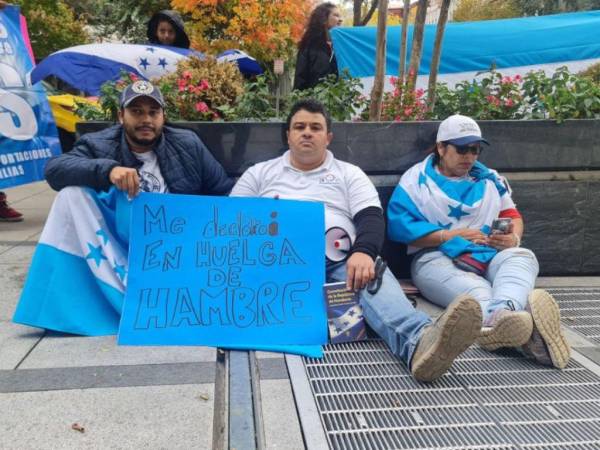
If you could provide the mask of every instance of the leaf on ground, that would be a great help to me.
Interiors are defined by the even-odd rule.
[[[85,432],[85,428],[81,425],[77,423],[73,423],[70,428],[81,433],[83,433]]]

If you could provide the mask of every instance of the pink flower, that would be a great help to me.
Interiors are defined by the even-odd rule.
[[[416,90],[415,93],[416,98],[420,98],[421,97],[424,95],[424,89],[420,88]]]
[[[209,110],[208,105],[204,102],[197,102],[195,106],[196,111],[201,113],[205,113]]]
[[[208,90],[210,87],[210,85],[206,79],[202,79],[199,85],[200,90]]]
[[[522,77],[518,74],[516,76],[515,74],[514,81],[516,82],[520,82],[522,81]]]
[[[396,116],[394,119],[395,122],[401,122],[402,120],[401,116]]]
[[[399,96],[400,94],[400,92],[398,88],[394,89],[392,96],[394,97],[394,98]]]
[[[391,76],[390,78],[390,82],[393,86],[394,85],[397,83],[398,79],[397,77]]]
[[[510,99],[506,99],[504,103],[506,107],[512,107],[514,104],[513,100],[509,98]]]
[[[413,112],[413,108],[408,107],[404,109],[404,115],[407,117],[411,116]]]
[[[192,78],[192,73],[190,71],[186,70],[184,71],[183,71],[182,75],[185,79],[189,79],[188,80]]]
[[[495,97],[491,95],[487,95],[489,96],[486,96],[486,100],[490,103],[494,103]]]
[[[178,88],[180,92],[185,91],[186,87],[186,83],[187,84],[185,80],[180,78],[180,79],[177,80]]]
[[[512,80],[510,76],[506,76],[502,78],[501,83],[504,84],[509,84],[513,81]]]
[[[139,77],[134,73],[129,73],[129,77],[132,82],[138,81],[139,79]]]

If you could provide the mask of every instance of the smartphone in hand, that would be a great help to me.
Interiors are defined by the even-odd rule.
[[[493,221],[491,228],[490,234],[509,234],[510,226],[512,222],[512,218],[498,218]]]

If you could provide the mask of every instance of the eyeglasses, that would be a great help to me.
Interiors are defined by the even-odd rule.
[[[456,152],[460,155],[464,155],[470,152],[471,154],[476,156],[480,154],[481,153],[483,149],[480,144],[469,144],[465,145],[454,145]]]

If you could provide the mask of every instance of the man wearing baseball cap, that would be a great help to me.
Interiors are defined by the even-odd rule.
[[[84,135],[75,145],[72,151],[53,158],[48,161],[45,172],[46,179],[53,189],[59,190],[67,186],[85,186],[104,191],[113,185],[133,197],[140,191],[214,195],[223,195],[228,193],[233,183],[194,132],[165,126],[164,99],[159,89],[148,81],[136,81],[124,89],[120,98],[119,124],[101,131]]]
[[[481,347],[490,351],[505,347],[518,348],[541,364],[562,368],[569,362],[570,348],[561,328],[559,308],[551,295],[544,290],[534,289],[539,267],[534,253],[520,246],[523,229],[523,220],[511,197],[511,192],[505,179],[478,161],[486,142],[477,123],[471,118],[457,114],[449,117],[440,124],[433,153],[407,171],[402,177],[388,205],[388,234],[390,239],[408,244],[408,253],[414,255],[411,271],[413,281],[427,299],[444,308],[448,307],[456,297],[469,295],[479,302],[483,315],[483,325],[478,341]]]
[[[21,324],[75,334],[98,336],[116,333],[127,281],[130,204],[119,191],[125,192],[130,199],[141,191],[178,194],[222,195],[228,194],[233,184],[221,166],[192,131],[165,126],[164,98],[158,88],[147,81],[137,81],[124,90],[120,99],[119,124],[98,132],[86,134],[76,143],[72,151],[51,159],[46,165],[46,179],[52,188],[60,191],[56,197],[39,240],[13,321]]]

